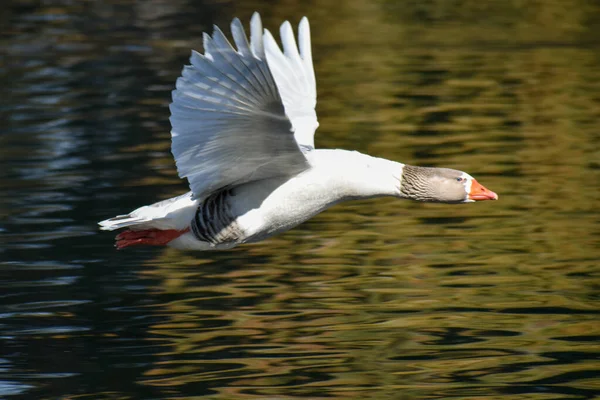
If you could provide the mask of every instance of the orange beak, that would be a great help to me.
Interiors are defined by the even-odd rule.
[[[498,196],[494,191],[489,190],[480,184],[473,178],[471,186],[471,189],[468,195],[468,199],[476,201],[489,200],[497,200]]]

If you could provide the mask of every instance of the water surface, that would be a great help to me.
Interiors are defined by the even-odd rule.
[[[297,3],[157,1],[11,2],[0,13],[3,23],[0,81],[5,93],[0,100],[0,397],[13,399],[284,399],[299,398],[448,399],[590,399],[600,395],[598,310],[600,243],[600,56],[600,9],[595,1],[364,1]],[[216,23],[225,28],[235,15],[247,22],[253,10],[262,11],[265,25],[275,31],[281,20],[310,16],[318,87],[318,147],[353,149],[411,164],[449,167],[467,171],[500,195],[500,201],[456,206],[376,199],[338,205],[288,233],[261,243],[219,253],[196,253],[154,248],[115,251],[112,234],[97,231],[96,221],[187,191],[186,182],[178,179],[169,148],[168,106],[170,93],[191,48],[201,49],[201,33]]]

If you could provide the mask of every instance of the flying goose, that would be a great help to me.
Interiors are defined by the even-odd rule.
[[[348,200],[387,196],[420,201],[454,204],[498,199],[497,194],[485,188],[467,173],[452,169],[413,166],[352,151],[336,149],[314,149],[314,133],[318,126],[316,114],[316,84],[312,60],[309,23],[305,16],[299,24],[297,44],[290,23],[285,21],[280,28],[283,53],[269,30],[263,30],[260,17],[256,12],[250,22],[250,43],[238,18],[231,23],[231,33],[237,49],[233,48],[221,30],[215,26],[213,35],[203,34],[204,55],[193,50],[190,61],[177,80],[171,103],[172,149],[179,176],[188,180],[191,192],[99,222],[101,230],[127,229],[115,237],[117,249],[140,245],[155,245],[194,250],[228,249],[243,243],[256,242],[290,229],[337,203]]]

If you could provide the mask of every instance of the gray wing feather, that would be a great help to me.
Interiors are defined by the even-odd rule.
[[[195,198],[203,198],[220,189],[275,176],[294,175],[308,168],[308,163],[294,137],[291,123],[287,116],[276,84],[265,59],[260,18],[254,16],[251,23],[252,39],[250,45],[241,24],[237,19],[232,22],[232,35],[238,51],[233,48],[222,32],[216,26],[212,37],[204,35],[205,55],[193,52],[190,59],[191,65],[184,67],[182,75],[177,81],[171,106],[172,150],[180,177],[187,178]]]

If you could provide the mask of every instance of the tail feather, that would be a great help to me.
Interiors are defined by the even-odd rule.
[[[125,215],[119,215],[115,217],[104,220],[98,223],[101,230],[111,231],[119,229],[126,227],[143,224],[150,221],[148,219],[137,216],[133,216],[132,214],[127,214]]]
[[[134,231],[150,229],[171,230],[169,229],[182,230],[188,227],[193,217],[198,205],[198,201],[192,199],[192,195],[190,191],[188,193],[147,206],[140,207],[128,214],[120,215],[102,221],[98,223],[101,230],[111,231],[127,227]]]

